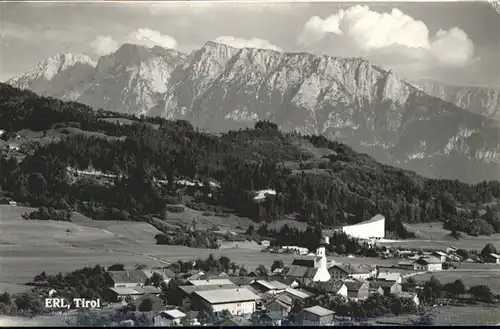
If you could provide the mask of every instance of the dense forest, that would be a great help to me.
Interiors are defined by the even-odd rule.
[[[362,222],[379,213],[386,217],[386,229],[400,236],[406,235],[402,223],[441,221],[452,231],[462,231],[476,235],[500,232],[500,220],[498,206],[486,207],[500,198],[500,182],[493,181],[470,185],[457,181],[422,178],[415,173],[380,164],[367,155],[356,153],[346,145],[317,136],[305,136],[281,133],[273,123],[263,121],[256,123],[255,128],[214,135],[199,131],[186,121],[169,121],[161,118],[131,117],[102,110],[94,110],[82,104],[41,97],[31,92],[17,89],[5,84],[0,84],[0,129],[4,130],[3,143],[15,140],[17,132],[28,129],[49,136],[56,130],[61,137],[49,142],[31,143],[30,147],[21,148],[22,157],[14,157],[4,147],[0,161],[0,191],[4,196],[35,207],[48,207],[61,210],[77,210],[95,219],[140,220],[146,215],[161,217],[177,190],[173,183],[177,179],[201,180],[213,179],[220,183],[220,188],[212,191],[205,187],[198,191],[197,198],[206,203],[232,209],[241,216],[247,216],[258,222],[270,222],[289,214],[316,227],[334,227],[341,224]],[[89,179],[72,179],[68,168],[84,170],[91,168],[112,175],[111,184]],[[253,191],[272,188],[276,193],[259,202],[255,202]],[[132,124],[125,124],[109,118],[128,119]],[[316,150],[328,151],[321,157]]]

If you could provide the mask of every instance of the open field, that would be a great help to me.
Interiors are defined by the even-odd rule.
[[[442,228],[443,223],[439,222],[434,222],[432,223],[404,224],[407,229],[413,232],[417,235],[417,239],[398,240],[387,242],[381,242],[378,244],[389,246],[409,248],[444,249],[452,245],[458,248],[469,250],[481,250],[488,243],[493,243],[497,248],[500,247],[500,234],[497,234],[489,236],[481,236],[475,237],[469,236],[463,233],[463,237],[457,240],[449,235],[449,231]]]
[[[436,318],[435,325],[447,326],[454,325],[496,325],[500,323],[500,308],[487,306],[476,306],[470,305],[468,306],[444,306],[430,307],[426,308],[426,311],[433,314]],[[411,325],[410,319],[417,321],[420,316],[412,315],[402,315],[398,316],[390,316],[378,318],[373,322],[375,325],[377,320],[381,323],[403,323],[409,325]]]
[[[154,235],[160,232],[150,225],[145,223],[106,221],[93,221],[80,214],[75,213],[71,222],[42,221],[38,220],[23,220],[20,214],[34,210],[33,208],[0,205],[0,273],[0,282],[7,284],[28,282],[37,274],[44,270],[49,273],[68,272],[84,266],[100,264],[106,266],[119,262],[131,267],[138,263],[153,266],[164,265],[170,261],[205,258],[211,253],[218,257],[224,255],[239,264],[245,265],[247,269],[253,270],[260,264],[270,266],[274,260],[280,259],[289,264],[295,256],[260,252],[260,249],[253,244],[241,243],[227,244],[219,250],[197,249],[178,246],[167,246],[155,245]],[[397,260],[383,260],[366,258],[329,257],[336,261],[363,264],[377,264],[389,266],[395,264]]]
[[[431,276],[435,276],[442,284],[450,283],[458,279],[461,279],[467,287],[478,285],[488,285],[494,294],[500,294],[500,265],[489,269],[473,269],[453,270],[417,275],[413,276],[414,279],[418,281],[425,281],[429,280]]]
[[[116,123],[124,125],[131,125],[135,123],[139,123],[139,121],[129,119],[125,118],[102,118],[98,120]],[[151,126],[152,128],[157,129],[159,128],[159,124],[145,123],[146,124]]]

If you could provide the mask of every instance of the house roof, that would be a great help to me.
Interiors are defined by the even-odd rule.
[[[377,279],[379,280],[392,281],[396,281],[403,276],[398,272],[379,272],[378,276],[377,274]]]
[[[447,256],[447,254],[441,251],[435,251],[432,253],[440,256]]]
[[[242,317],[232,317],[234,318],[226,319],[222,320],[215,323],[215,325],[223,327],[226,326],[252,326],[254,325],[251,321],[246,319]]]
[[[154,286],[144,286],[140,287],[134,287],[133,289],[139,292],[142,292],[146,294],[160,294],[162,291],[156,287]]]
[[[286,276],[298,278],[314,278],[318,270],[318,268],[314,268],[296,265],[292,265],[288,271],[286,275]]]
[[[131,271],[107,271],[108,274],[112,280],[116,283],[143,283],[146,281],[147,277],[145,273],[141,270],[135,270]]]
[[[195,291],[194,293],[205,300],[211,304],[218,304],[235,302],[242,301],[253,301],[258,300],[261,298],[255,294],[247,289],[243,288],[234,288],[230,289],[211,290],[203,291]]]
[[[415,261],[415,263],[426,265],[429,264],[441,264],[441,260],[435,257],[422,257]]]
[[[490,253],[489,255],[494,258],[499,259],[500,259],[500,255],[499,255],[495,253]]]
[[[317,315],[321,317],[331,315],[335,313],[334,311],[324,308],[320,306],[311,306],[313,307],[305,308],[301,311],[303,311]]]
[[[235,284],[228,279],[208,279],[206,280],[189,280],[189,283],[196,286],[200,286],[219,285],[233,285]]]
[[[329,268],[337,268],[343,271],[344,273],[349,274],[366,274],[371,273],[374,269],[375,268],[369,265],[357,264],[337,264]]]
[[[302,258],[298,259],[294,259],[293,263],[292,261],[292,266],[294,265],[306,267],[310,268],[314,268],[315,266],[315,260],[313,259]]]
[[[275,281],[259,280],[254,281],[258,284],[263,286],[269,290],[283,290],[287,288],[288,286],[281,283],[282,282]]]
[[[173,310],[168,310],[159,312],[156,316],[161,316],[162,318],[175,319],[183,318],[187,315],[186,314],[177,309],[171,309]]]
[[[109,288],[110,290],[114,292],[118,295],[142,295],[146,292],[142,291],[139,291],[134,288],[122,287],[116,287],[114,288]]]
[[[366,284],[366,283],[355,280],[346,280],[342,282],[347,286],[348,291],[359,291],[359,290],[362,286]]]
[[[307,298],[311,296],[312,295],[308,293],[301,290],[296,289],[292,288],[288,288],[284,291],[287,293],[291,295],[296,298],[303,299]]]
[[[278,302],[287,307],[292,306],[293,304],[293,298],[288,295],[284,293],[281,293],[277,295],[271,300]]]
[[[233,283],[233,284],[238,286],[247,285],[251,283],[251,282],[255,280],[254,278],[242,277],[230,277],[227,279]]]
[[[179,286],[178,288],[188,295],[192,294],[193,292],[200,291],[205,291],[223,289],[229,289],[237,287],[233,284],[229,285],[207,285],[201,286],[187,285]]]
[[[370,287],[375,288],[381,287],[382,288],[389,288],[393,286],[398,283],[391,281],[380,280],[377,280],[373,281],[369,281]]]

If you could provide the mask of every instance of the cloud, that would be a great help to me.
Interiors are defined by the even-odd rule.
[[[130,43],[143,45],[148,47],[159,46],[164,48],[173,49],[177,48],[177,42],[174,38],[167,35],[161,33],[157,31],[145,28],[140,28],[128,35],[126,42]]]
[[[298,41],[300,45],[309,45],[319,42],[329,35],[333,34],[340,37],[356,47],[360,55],[368,57],[385,53],[389,55],[387,50],[396,48],[397,50],[394,56],[407,56],[407,59],[424,61],[429,65],[435,65],[436,60],[440,65],[455,67],[468,65],[474,61],[474,45],[465,32],[457,27],[447,30],[439,30],[433,38],[429,36],[429,30],[424,22],[417,20],[395,8],[390,12],[380,13],[373,11],[367,6],[356,5],[345,10],[343,9],[325,19],[316,16],[312,17],[306,22],[302,32],[299,36]]]
[[[220,36],[215,39],[215,42],[226,44],[233,47],[238,48],[243,48],[247,47],[250,48],[267,49],[279,51],[283,50],[279,47],[272,44],[267,40],[256,38],[247,39],[230,36]]]
[[[91,43],[91,47],[94,53],[100,56],[107,55],[117,50],[119,46],[118,43],[109,36],[99,36]]]

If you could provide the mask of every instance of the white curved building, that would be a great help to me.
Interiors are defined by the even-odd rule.
[[[342,231],[348,235],[354,237],[364,239],[381,238],[385,238],[385,217],[379,214],[367,221],[352,225],[342,227]]]

